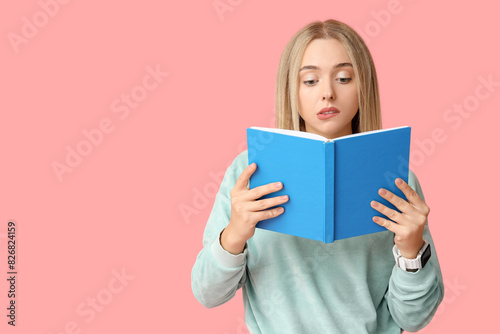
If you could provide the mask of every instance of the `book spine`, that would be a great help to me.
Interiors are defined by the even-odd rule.
[[[324,180],[325,180],[324,185],[325,186],[324,193],[325,194],[324,199],[325,200],[324,207],[324,225],[324,243],[330,243],[334,241],[334,178],[334,169],[335,141],[331,142],[324,142],[324,169],[325,173]]]

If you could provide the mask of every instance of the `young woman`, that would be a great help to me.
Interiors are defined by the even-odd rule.
[[[394,180],[405,195],[405,200],[384,189],[373,195],[372,207],[387,217],[373,220],[388,231],[335,241],[331,244],[254,228],[257,222],[285,213],[280,205],[289,200],[287,196],[258,199],[283,187],[280,182],[249,189],[248,180],[258,166],[248,164],[247,150],[237,156],[225,174],[204,232],[203,245],[192,270],[192,288],[195,296],[205,307],[215,307],[231,299],[239,288],[243,288],[246,324],[251,333],[400,333],[404,330],[417,331],[429,323],[443,298],[444,288],[437,255],[427,222],[429,210],[415,174],[410,171],[407,183],[400,179]],[[296,33],[287,45],[280,60],[276,89],[276,124],[278,128],[305,131],[333,138],[360,132],[381,129],[381,118],[377,79],[372,57],[359,35],[349,26],[334,20],[310,23]],[[378,196],[385,198],[400,210],[395,211],[376,201]]]

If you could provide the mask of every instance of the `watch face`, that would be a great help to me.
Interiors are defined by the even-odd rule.
[[[431,247],[429,244],[428,246],[424,252],[423,253],[421,257],[421,261],[422,267],[423,268],[428,261],[431,255]]]

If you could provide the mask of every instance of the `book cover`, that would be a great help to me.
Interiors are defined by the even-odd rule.
[[[276,217],[260,221],[255,227],[268,230],[321,241],[328,243],[338,240],[387,230],[372,221],[373,216],[385,217],[369,205],[373,199],[393,209],[397,210],[393,205],[378,195],[378,189],[384,188],[405,199],[404,195],[393,182],[398,177],[408,182],[408,168],[411,128],[407,126],[393,128],[366,132],[330,139],[311,133],[271,128],[253,127],[247,129],[248,163],[257,163],[257,169],[250,179],[250,189],[266,184],[281,181],[283,188],[262,197],[267,198],[283,195],[289,195],[289,201],[280,205],[285,209],[284,213]]]

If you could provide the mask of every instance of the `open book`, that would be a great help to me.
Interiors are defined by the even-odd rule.
[[[328,139],[316,134],[306,132],[271,128],[253,127],[247,129],[248,163],[257,163],[257,169],[250,178],[250,188],[279,181],[283,183],[283,188],[262,197],[267,198],[288,194],[290,200],[280,205],[286,210],[281,215],[261,221],[255,226],[259,228],[330,243],[335,240],[353,237],[387,230],[371,220],[373,216],[386,217],[371,207],[371,201],[375,200],[393,209],[398,210],[378,194],[379,188],[385,188],[406,200],[405,196],[394,183],[398,177],[408,183],[410,140],[411,127],[406,126],[359,133],[332,139]]]

